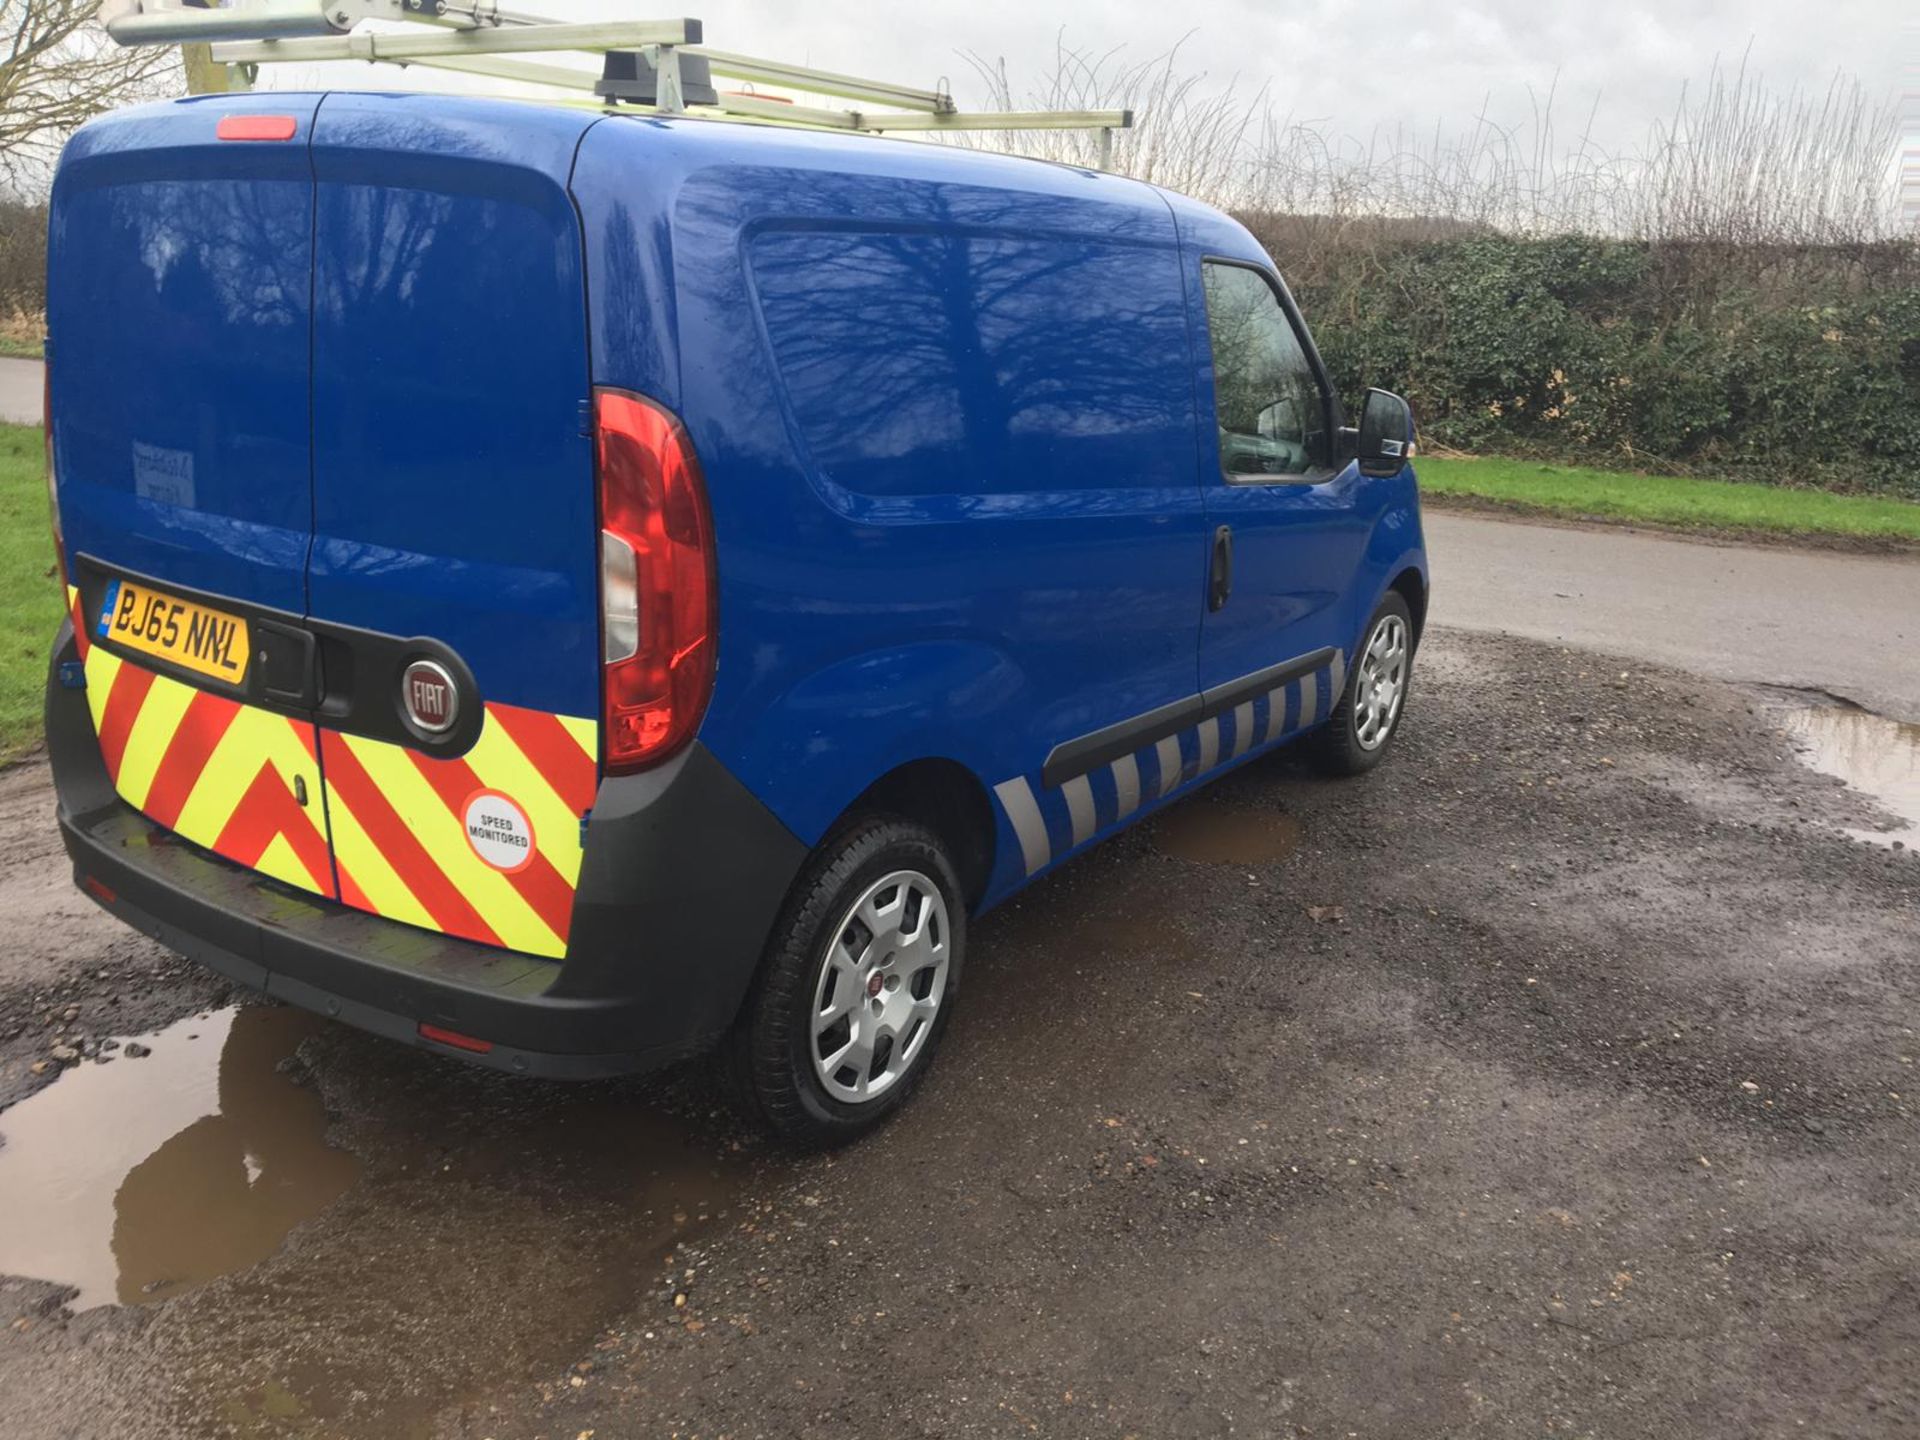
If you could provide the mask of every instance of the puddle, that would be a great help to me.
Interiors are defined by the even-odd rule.
[[[1174,807],[1155,820],[1153,835],[1155,845],[1164,854],[1199,863],[1247,866],[1271,864],[1289,857],[1298,847],[1303,829],[1295,817],[1280,811],[1253,811],[1228,808],[1210,800],[1198,799]]]
[[[659,1331],[691,1314],[714,1326],[725,1319],[702,1310],[702,1289],[684,1274],[697,1260],[683,1249],[711,1227],[728,1224],[745,1170],[712,1132],[663,1110],[663,1086],[645,1081],[585,1085],[549,1084],[477,1069],[334,1026],[302,1052],[335,1119],[332,1132],[364,1161],[363,1180],[266,1264],[185,1302],[188,1315],[171,1329],[192,1339],[166,1358],[168,1373],[224,1406],[219,1417],[240,1434],[409,1437],[443,1432],[457,1411],[484,1436],[488,1398],[503,1388],[551,1382],[597,1350],[609,1327]],[[685,1312],[671,1304],[676,1289],[692,1292]]]
[[[1920,725],[1900,722],[1867,711],[1830,706],[1819,706],[1785,712],[1782,718],[1787,732],[1803,746],[1803,759],[1815,769],[1838,777],[1897,818],[1899,823],[1892,829],[1849,829],[1849,835],[1884,847],[1920,848]]]
[[[169,1301],[165,1324],[134,1332],[124,1359],[165,1376],[180,1434],[424,1437],[454,1411],[476,1419],[501,1387],[551,1381],[591,1354],[608,1327],[644,1314],[643,1330],[681,1323],[673,1290],[691,1290],[689,1246],[709,1227],[726,1224],[747,1169],[715,1127],[683,1120],[661,1107],[664,1086],[647,1082],[557,1085],[497,1074],[379,1040],[291,1009],[246,1006],[185,1020],[147,1037],[149,1057],[84,1063],[0,1116],[0,1271],[78,1287],[73,1309]],[[280,1066],[305,1041],[297,1068]]]
[[[325,1143],[322,1101],[276,1069],[322,1021],[291,1010],[247,1006],[189,1018],[140,1040],[153,1050],[148,1057],[84,1063],[0,1116],[0,1271],[78,1287],[74,1308],[159,1302],[274,1253],[291,1228],[323,1210],[357,1181],[360,1162]]]

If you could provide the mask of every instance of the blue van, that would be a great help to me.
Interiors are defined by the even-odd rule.
[[[384,1035],[530,1076],[623,1074],[723,1046],[750,1102],[778,1132],[813,1143],[856,1135],[900,1106],[929,1064],[960,990],[968,921],[1086,847],[1230,768],[1296,738],[1336,774],[1377,764],[1400,723],[1429,594],[1407,405],[1376,390],[1350,430],[1301,316],[1262,248],[1225,214],[1148,185],[1102,173],[921,143],[434,95],[282,94],[202,96],[98,119],[69,143],[52,192],[48,444],[70,614],[51,657],[46,724],[62,829],[80,888],[127,923],[247,987]]]

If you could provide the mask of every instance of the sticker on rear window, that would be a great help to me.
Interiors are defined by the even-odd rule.
[[[531,863],[536,849],[534,832],[526,814],[512,799],[498,791],[484,789],[474,792],[464,804],[463,823],[468,843],[483,862],[505,873],[517,873]]]

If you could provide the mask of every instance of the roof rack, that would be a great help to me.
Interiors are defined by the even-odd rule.
[[[627,103],[662,115],[724,116],[774,124],[864,132],[1096,130],[1102,169],[1110,165],[1112,132],[1132,125],[1131,110],[962,112],[943,81],[928,90],[707,48],[699,19],[625,20],[570,23],[507,9],[496,0],[239,0],[226,7],[133,0],[133,9],[108,20],[108,33],[121,45],[209,46],[199,73],[212,79],[193,88],[250,89],[260,64],[354,60],[455,71],[584,93],[604,104]],[[828,108],[713,87],[714,76],[855,102],[862,108]],[[603,57],[602,74],[522,56],[581,51]],[[409,22],[405,30],[361,29],[362,22]]]

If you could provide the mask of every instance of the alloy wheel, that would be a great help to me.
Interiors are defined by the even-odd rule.
[[[887,1092],[910,1070],[926,1045],[947,984],[950,933],[947,908],[939,887],[924,873],[899,869],[872,883],[845,912],[821,965],[812,1003],[809,1048],[816,1075],[829,1096],[846,1104],[864,1104]]]
[[[1381,617],[1370,634],[1361,655],[1353,708],[1353,735],[1358,745],[1368,752],[1379,748],[1392,732],[1406,693],[1410,656],[1410,630],[1403,616],[1391,613]]]

